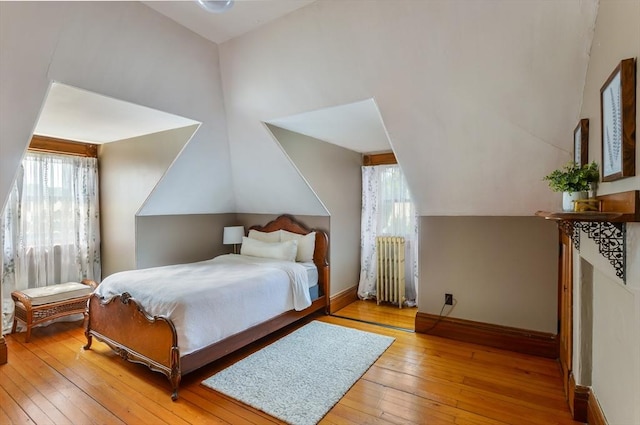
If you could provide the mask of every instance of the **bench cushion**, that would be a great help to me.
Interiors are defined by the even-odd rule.
[[[45,287],[31,288],[20,291],[23,294],[28,297],[31,301],[32,306],[43,305],[85,296],[90,294],[93,290],[93,288],[85,284],[73,282],[51,285]]]

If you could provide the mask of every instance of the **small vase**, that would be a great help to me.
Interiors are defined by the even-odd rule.
[[[595,199],[595,198],[597,194],[597,190],[598,182],[591,182],[590,184],[589,182],[588,199]]]
[[[574,205],[573,201],[581,199],[587,199],[587,191],[582,191],[580,192],[563,192],[563,196],[562,207],[563,211],[570,212],[574,211]]]

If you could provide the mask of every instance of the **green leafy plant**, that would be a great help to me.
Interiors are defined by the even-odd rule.
[[[561,169],[556,170],[543,178],[543,180],[548,181],[549,187],[556,192],[575,192],[586,191],[590,189],[590,184],[599,181],[599,172],[598,165],[594,162],[580,166],[571,160]]]

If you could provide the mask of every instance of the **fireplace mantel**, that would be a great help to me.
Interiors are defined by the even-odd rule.
[[[600,201],[600,211],[578,212],[555,212],[539,211],[534,215],[557,221],[560,228],[570,236],[576,249],[580,250],[580,235],[582,231],[597,244],[599,253],[608,260],[615,270],[617,276],[626,284],[626,222],[640,222],[640,190],[598,196],[596,199]]]

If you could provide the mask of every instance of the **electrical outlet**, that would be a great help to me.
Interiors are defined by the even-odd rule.
[[[453,305],[453,295],[448,293],[445,293],[445,305]]]

